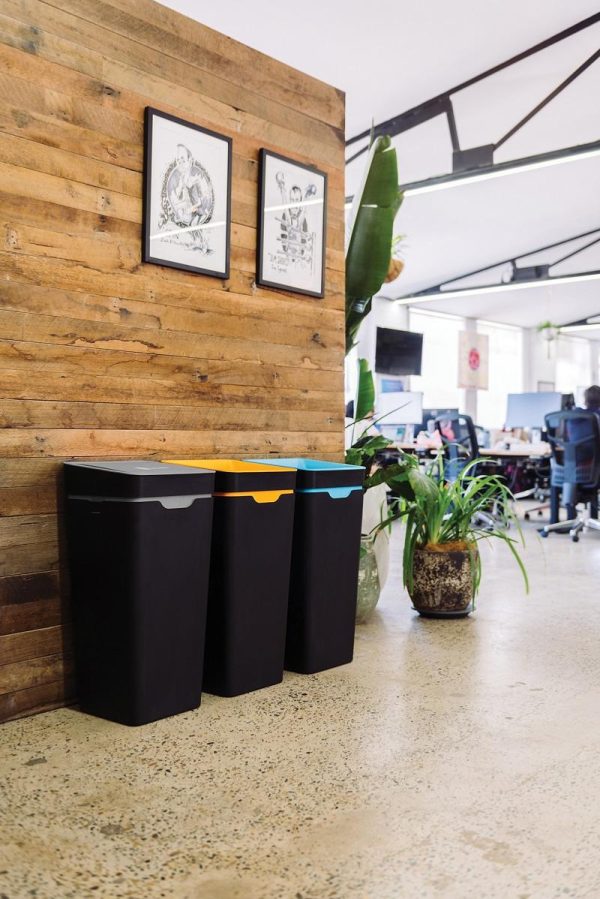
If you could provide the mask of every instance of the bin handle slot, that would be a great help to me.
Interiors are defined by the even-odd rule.
[[[307,494],[326,493],[333,499],[344,499],[349,497],[352,492],[362,490],[362,486],[351,486],[349,487],[315,488],[301,489],[297,490],[298,493]]]
[[[68,499],[84,501],[97,503],[102,502],[136,503],[143,503],[158,502],[166,509],[182,509],[191,507],[196,499],[204,499],[211,498],[212,494],[201,494],[197,495],[182,495],[158,497],[129,498],[125,497],[113,497],[81,495],[69,495]]]
[[[293,495],[293,490],[288,489],[284,490],[275,490],[235,492],[215,492],[214,497],[252,497],[255,502],[262,504],[277,502],[282,495]]]

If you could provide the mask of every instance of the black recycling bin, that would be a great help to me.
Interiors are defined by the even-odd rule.
[[[208,607],[204,680],[204,691],[223,696],[235,696],[279,683],[283,677],[286,626],[293,525],[295,469],[229,460],[180,460],[176,464],[215,468],[216,477],[212,552]]]
[[[363,467],[302,458],[263,460],[270,465],[278,464],[297,468],[295,516],[285,659],[285,669],[295,672],[313,673],[351,662],[353,657],[363,497],[362,487],[365,471]]]
[[[201,696],[213,502],[214,472],[138,460],[74,462],[65,463],[66,513],[78,700],[82,711],[128,725],[139,725],[198,707]]]

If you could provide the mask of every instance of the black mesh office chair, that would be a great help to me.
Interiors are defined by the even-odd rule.
[[[479,458],[479,447],[475,425],[471,417],[460,413],[450,416],[446,414],[436,418],[434,422],[436,430],[440,433],[444,449],[444,478],[449,482],[455,481],[467,465]],[[476,523],[491,529],[499,524],[506,525],[504,510],[499,508],[496,502],[490,508],[489,513],[480,512]],[[473,467],[472,474],[476,474],[480,469],[480,464]]]
[[[445,474],[448,481],[454,481],[466,465],[478,458],[479,452],[479,447],[475,425],[469,415],[457,414],[450,416],[446,415],[438,416],[434,421],[435,428],[440,434],[444,448],[445,468]]]
[[[545,416],[546,428],[552,452],[551,469],[551,523],[540,530],[540,534],[545,537],[553,531],[563,531],[568,528],[572,540],[577,542],[581,531],[587,527],[600,530],[598,518],[598,492],[600,488],[600,424],[598,416],[593,412],[582,410],[553,412]],[[585,514],[577,514],[576,507],[579,503],[590,507],[590,518],[586,519]],[[567,509],[567,521],[559,521],[559,501],[562,496],[562,503]]]

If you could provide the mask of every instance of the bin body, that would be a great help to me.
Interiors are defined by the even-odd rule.
[[[208,607],[204,681],[204,691],[223,696],[234,696],[280,683],[283,677],[286,627],[293,526],[295,471],[240,462],[236,460],[182,460],[175,463],[216,467],[212,552]]]
[[[78,698],[82,711],[125,724],[139,725],[198,707],[201,698],[212,517],[213,472],[199,472],[195,479],[187,469],[162,466],[157,461],[121,463],[65,463],[67,534]]]
[[[353,657],[363,496],[364,468],[308,459],[282,459],[264,461],[297,468],[296,502],[285,657],[285,669],[301,673],[313,673],[351,662]]]

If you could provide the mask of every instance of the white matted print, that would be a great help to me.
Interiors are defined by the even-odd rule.
[[[260,179],[257,257],[257,284],[293,291],[316,297],[324,297],[324,267],[326,224],[327,174],[262,148],[260,155]]]
[[[231,183],[231,139],[147,106],[145,113],[144,200],[143,233],[143,261],[225,278],[229,278]]]
[[[463,331],[459,333],[459,363],[458,388],[473,388],[485,390],[489,390],[489,336],[480,333]]]

